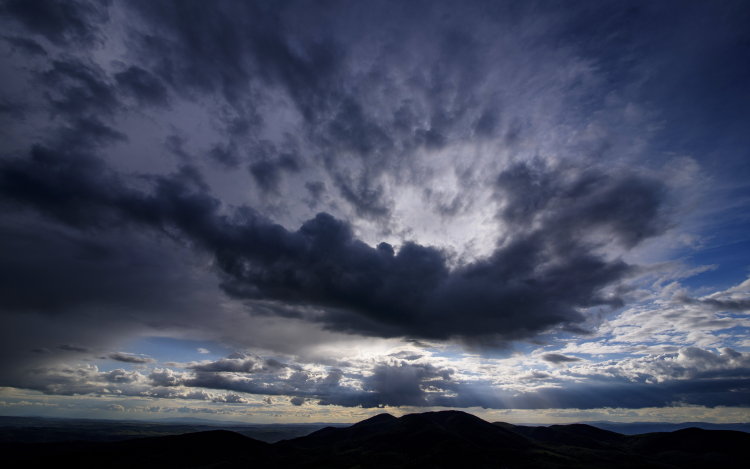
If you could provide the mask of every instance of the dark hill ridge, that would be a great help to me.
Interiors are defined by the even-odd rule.
[[[429,435],[433,442],[456,437],[470,442],[475,445],[495,449],[502,447],[515,448],[530,445],[527,439],[516,433],[500,428],[473,415],[458,410],[406,415],[398,419],[388,414],[381,414],[345,428],[326,427],[305,437],[289,440],[291,444],[307,447],[346,442],[352,446],[361,442],[394,440],[398,441],[402,439],[417,442]]]
[[[729,430],[740,431],[750,433],[750,423],[723,423],[689,422],[674,423],[662,422],[634,422],[628,423],[601,421],[594,421],[592,422],[579,422],[599,428],[612,431],[626,435],[634,435],[647,433],[666,432],[672,432],[688,428],[698,428],[706,430]]]
[[[307,436],[268,444],[232,432],[219,430],[168,436],[134,439],[109,443],[95,442],[71,444],[68,453],[45,456],[44,444],[29,444],[24,452],[9,460],[16,466],[44,466],[170,468],[192,467],[315,468],[446,468],[451,467],[506,468],[695,468],[704,467],[745,468],[750,466],[746,448],[750,447],[750,435],[742,432],[689,429],[675,432],[628,436],[582,424],[541,427],[516,426],[500,422],[493,424],[458,410],[407,415],[397,418],[387,414],[381,414],[348,427],[326,427]]]
[[[569,446],[573,446],[597,450],[603,450],[615,448],[617,444],[623,441],[624,436],[618,433],[599,429],[595,427],[583,424],[559,425],[555,425],[544,427],[516,426],[502,422],[497,422],[495,425],[542,442]]]
[[[387,413],[377,415],[368,419],[361,421],[349,427],[338,428],[334,427],[326,427],[307,436],[295,439],[302,445],[313,445],[320,444],[317,442],[340,440],[341,439],[350,439],[370,436],[387,428],[399,419]]]
[[[639,455],[653,462],[658,461],[666,464],[670,467],[699,468],[710,467],[750,467],[750,453],[747,449],[750,444],[750,434],[741,431],[725,430],[707,430],[696,428],[683,429],[672,432],[660,432],[635,435],[625,435],[584,424],[556,425],[545,427],[517,426],[503,422],[495,422],[496,425],[556,447],[559,452],[570,453],[566,447],[583,448],[616,454],[620,453],[625,457],[632,455]]]
[[[705,430],[697,428],[690,428],[668,433],[652,433],[625,437],[630,449],[647,454],[656,454],[668,451],[680,451],[690,453],[697,453],[718,452],[746,458],[750,457],[750,449],[747,445],[749,439],[747,433],[727,430]]]
[[[295,439],[278,445],[281,449],[278,461],[282,467],[295,467],[304,459],[305,465],[300,467],[382,467],[495,467],[499,464],[513,467],[529,459],[529,452],[535,444],[527,438],[500,428],[465,412],[446,411],[417,414],[411,414],[397,418],[384,413],[346,428],[334,429],[327,428],[305,437]]]

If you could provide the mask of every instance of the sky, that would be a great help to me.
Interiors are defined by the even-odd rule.
[[[549,423],[592,420],[750,422],[750,3],[743,1],[160,1],[104,1],[2,0],[0,12],[0,414],[119,419],[198,417],[259,423],[354,422],[376,414],[461,409],[493,421]]]

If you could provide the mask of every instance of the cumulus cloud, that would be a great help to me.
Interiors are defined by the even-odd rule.
[[[590,408],[609,407],[634,408],[690,404],[714,407],[723,402],[738,405],[745,398],[747,385],[750,380],[750,354],[726,348],[716,352],[688,346],[678,352],[599,362],[569,363],[568,367],[555,367],[546,372],[541,369],[547,361],[533,359],[487,373],[500,363],[482,365],[478,368],[470,364],[436,359],[432,364],[423,357],[415,361],[386,356],[375,359],[363,359],[346,367],[325,369],[315,365],[288,367],[281,373],[272,370],[232,371],[225,370],[176,372],[159,368],[150,372],[115,370],[105,373],[90,365],[41,370],[25,386],[51,394],[71,395],[76,394],[111,395],[199,401],[224,404],[244,405],[271,404],[286,402],[294,406],[308,404],[371,408],[387,406],[438,407],[481,407],[497,409]],[[249,399],[247,395],[265,395],[261,401]],[[482,368],[486,371],[480,375],[476,372]]]
[[[235,352],[226,357],[213,362],[201,363],[191,363],[187,365],[187,369],[203,372],[242,372],[246,373],[261,372],[272,372],[281,370],[290,366],[271,358],[265,359],[255,355],[249,355],[242,352]]]
[[[175,372],[169,369],[155,369],[150,372],[148,378],[152,382],[157,386],[174,386],[178,385],[180,381],[183,374]]]
[[[250,401],[238,394],[234,393],[229,393],[225,394],[222,394],[211,399],[215,403],[219,402],[223,403],[240,404],[246,404],[250,402]]]

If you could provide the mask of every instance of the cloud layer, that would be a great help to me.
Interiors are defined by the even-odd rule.
[[[428,406],[510,408],[695,405],[738,405],[746,395],[749,299],[744,238],[748,197],[746,153],[749,68],[744,60],[750,8],[740,2],[714,7],[643,2],[609,3],[470,2],[460,9],[447,2],[127,2],[0,1],[2,62],[0,177],[0,384],[60,395],[122,395],[248,405],[272,405],[271,395],[302,409],[314,402],[327,407]],[[149,337],[196,341],[180,351],[138,350],[138,340]]]

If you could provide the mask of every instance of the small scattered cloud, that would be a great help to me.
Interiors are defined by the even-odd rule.
[[[138,364],[143,364],[156,363],[156,360],[152,358],[134,355],[127,354],[119,352],[108,354],[108,358],[117,361],[125,363]]]
[[[306,401],[306,399],[302,397],[294,397],[289,400],[289,401],[292,405],[297,406],[302,406]]]
[[[555,353],[546,353],[542,354],[540,358],[545,361],[550,363],[557,364],[577,362],[582,360],[581,358]]]
[[[60,350],[69,352],[88,353],[92,351],[89,348],[75,345],[67,344],[62,344],[57,347]]]

